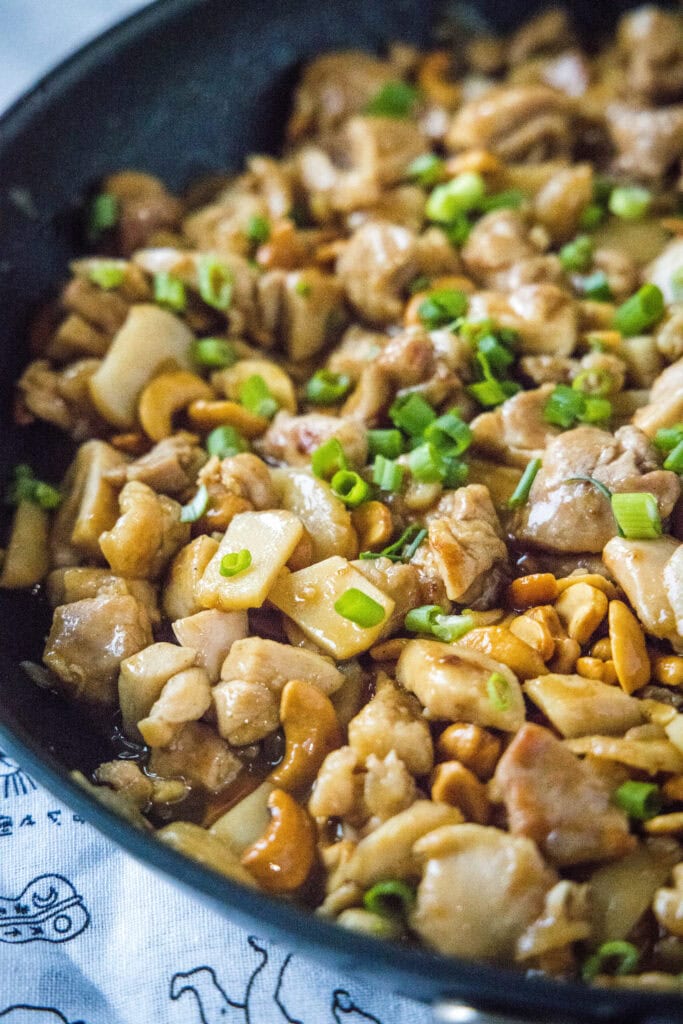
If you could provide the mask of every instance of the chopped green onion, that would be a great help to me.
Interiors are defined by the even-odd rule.
[[[431,279],[425,275],[420,275],[412,280],[408,287],[408,291],[412,295],[428,290],[431,285]]]
[[[26,464],[19,464],[14,469],[14,479],[7,492],[5,501],[9,504],[16,505],[23,501],[28,501],[47,511],[55,509],[61,504],[62,498],[59,490],[51,485],[35,478],[31,467]]]
[[[411,114],[419,98],[419,93],[414,87],[403,81],[398,80],[388,82],[384,85],[373,99],[369,101],[363,109],[363,113],[370,115],[397,118],[406,118]]]
[[[417,392],[411,392],[397,398],[389,409],[389,417],[396,426],[412,436],[420,438],[428,425],[436,419],[436,414],[430,403]]]
[[[664,462],[663,467],[665,470],[669,470],[682,475],[683,473],[683,440],[681,440],[677,446],[670,453]]]
[[[393,493],[398,492],[402,486],[405,472],[404,467],[397,463],[379,454],[375,457],[373,467],[373,481],[381,490]]]
[[[514,361],[515,357],[508,347],[504,344],[493,334],[487,334],[477,342],[477,360],[485,373],[486,379],[492,379],[494,374],[505,374]]]
[[[374,559],[382,557],[386,558],[393,562],[409,562],[427,535],[427,530],[418,524],[410,524],[397,540],[379,552],[361,552],[359,556],[362,559]]]
[[[333,437],[329,439],[313,451],[311,458],[312,469],[315,475],[322,479],[329,481],[338,471],[348,469],[346,457],[342,447],[338,439]]]
[[[597,227],[605,218],[605,208],[597,203],[590,203],[583,211],[580,217],[579,223],[582,228],[586,230],[591,230]]]
[[[683,440],[683,424],[679,424],[669,428],[662,428],[658,430],[654,438],[654,443],[656,447],[665,452],[672,452]]]
[[[472,224],[466,213],[458,213],[450,223],[446,225],[442,225],[442,229],[451,245],[458,247],[463,245],[468,239],[472,229]]]
[[[206,512],[209,502],[209,494],[205,485],[201,484],[192,500],[181,508],[180,518],[180,522],[193,523],[200,519]]]
[[[405,616],[405,628],[412,632],[422,633],[434,636],[444,642],[456,642],[474,627],[475,622],[472,616],[467,614],[459,615],[447,615],[439,605],[428,605],[413,609]]]
[[[665,306],[664,298],[661,291],[656,285],[649,283],[644,285],[633,295],[617,308],[612,325],[626,337],[635,336],[643,333],[656,324],[663,317]]]
[[[502,209],[517,209],[521,206],[525,199],[524,193],[519,189],[511,188],[483,198],[479,204],[479,210],[484,213]]]
[[[300,296],[305,298],[311,295],[312,288],[311,284],[307,281],[302,279],[297,281],[294,287],[295,293]]]
[[[642,219],[648,211],[652,202],[652,193],[641,186],[625,186],[623,187],[615,187],[610,194],[608,205],[610,212],[624,220],[635,220]]]
[[[348,375],[334,373],[324,368],[315,372],[306,385],[306,396],[309,401],[321,405],[334,405],[346,396],[351,386],[351,380]]]
[[[633,780],[628,780],[618,787],[615,793],[615,800],[618,806],[628,814],[630,818],[640,821],[645,821],[659,814],[662,808],[662,799],[658,786],[652,783]]]
[[[461,486],[467,481],[469,469],[467,464],[450,455],[444,455],[444,471],[442,479],[445,488],[450,489],[455,489]]]
[[[352,586],[340,596],[334,605],[335,611],[344,618],[363,628],[371,628],[382,622],[386,616],[384,607],[363,591]]]
[[[430,423],[424,432],[424,437],[426,441],[434,444],[438,450],[453,456],[460,456],[470,447],[473,437],[471,428],[455,412],[448,412]]]
[[[606,398],[587,396],[584,392],[565,385],[557,385],[545,403],[543,411],[544,418],[547,422],[565,429],[573,427],[577,422],[596,423],[604,422],[609,419],[612,413],[612,405]]]
[[[488,697],[491,704],[495,710],[502,712],[509,710],[511,703],[511,699],[510,684],[507,678],[499,672],[493,672],[489,677],[486,688]]]
[[[415,181],[421,185],[427,187],[432,187],[440,182],[444,176],[445,168],[445,162],[435,154],[431,153],[426,153],[414,159],[409,165],[406,171],[406,176],[410,179]]]
[[[233,366],[238,358],[232,343],[221,337],[207,337],[194,340],[191,347],[191,354],[194,361],[198,366],[206,367],[212,369],[221,369]]]
[[[247,224],[246,233],[247,239],[255,245],[259,245],[268,241],[271,231],[270,223],[266,218],[260,215],[252,215]]]
[[[560,263],[565,271],[582,273],[588,270],[591,265],[593,258],[593,243],[590,237],[586,235],[579,235],[575,239],[563,246],[559,253]]]
[[[657,501],[654,495],[648,492],[636,492],[634,493],[614,493],[611,497],[612,510],[616,521],[623,536],[629,539],[651,539],[661,536],[663,531]]]
[[[167,271],[160,271],[153,276],[153,289],[155,302],[175,312],[183,312],[186,308],[187,302],[186,287],[181,279]]]
[[[366,481],[355,471],[347,470],[339,470],[331,479],[330,484],[333,491],[344,503],[347,507],[355,508],[367,500],[370,494],[370,488]]]
[[[226,554],[222,557],[219,570],[221,575],[225,577],[230,578],[242,573],[250,567],[252,563],[252,557],[251,552],[247,549],[243,549],[238,552]]]
[[[521,389],[519,385],[512,381],[499,381],[494,378],[468,385],[467,392],[481,405],[487,408],[497,407]]]
[[[608,395],[615,390],[615,379],[612,373],[604,368],[597,368],[593,369],[587,369],[578,374],[572,383],[573,389],[583,392],[585,394],[598,397],[603,397]]]
[[[254,374],[247,378],[241,385],[239,391],[239,401],[249,411],[259,416],[269,419],[277,412],[279,405],[271,393],[265,380],[260,374]]]
[[[398,879],[389,879],[378,882],[364,893],[363,902],[365,909],[382,917],[400,917],[404,919],[408,918],[416,902],[415,890],[405,882]]]
[[[542,463],[541,458],[534,458],[527,465],[513,493],[506,504],[509,509],[514,509],[518,508],[526,503],[528,499],[530,491],[536,476],[541,467]]]
[[[483,177],[476,172],[464,172],[445,184],[437,186],[428,197],[425,209],[426,216],[429,220],[442,224],[450,225],[461,215],[479,207],[486,194],[486,186]]]
[[[611,290],[607,276],[602,270],[598,270],[593,273],[581,279],[580,284],[584,294],[587,298],[596,301],[610,302],[613,298],[613,294]]]
[[[414,478],[420,482],[429,483],[442,481],[446,472],[446,468],[442,454],[434,444],[429,441],[413,449],[408,456],[409,467]]]
[[[205,303],[216,310],[225,311],[229,308],[232,299],[234,283],[234,275],[232,270],[226,263],[211,255],[204,255],[199,258],[197,269],[198,275],[199,294]]]
[[[367,432],[368,446],[370,456],[381,455],[387,458],[392,459],[397,458],[403,451],[403,438],[401,432],[396,429],[374,429]]]
[[[88,276],[90,281],[105,290],[110,290],[118,288],[124,282],[126,269],[125,264],[115,261],[102,261],[94,265],[89,271]]]
[[[590,424],[596,423],[605,423],[611,418],[613,410],[611,402],[604,398],[587,396],[585,402],[585,408],[583,413],[580,418],[582,422]]]
[[[612,493],[603,483],[588,475],[580,475],[565,479],[562,483],[573,483],[575,482],[588,483],[593,486],[609,501],[611,501]]]
[[[431,330],[447,325],[465,314],[468,304],[468,298],[464,292],[454,289],[438,289],[430,293],[420,304],[418,308],[418,316],[424,326]]]
[[[88,215],[88,236],[91,241],[96,241],[105,232],[115,227],[118,222],[120,213],[119,199],[111,193],[101,193],[95,197],[90,205]]]
[[[631,943],[621,940],[613,940],[602,944],[594,955],[587,959],[582,969],[582,978],[586,981],[591,981],[605,970],[611,960],[613,964],[612,974],[622,976],[632,973],[637,966],[640,958],[639,950]]]
[[[249,450],[249,444],[233,426],[227,424],[215,428],[209,433],[206,439],[206,449],[210,455],[216,455],[220,460]]]

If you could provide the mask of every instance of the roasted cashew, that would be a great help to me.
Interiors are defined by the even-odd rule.
[[[299,680],[291,680],[283,688],[280,707],[280,721],[285,734],[286,746],[283,760],[270,775],[270,781],[289,792],[304,789],[312,784],[327,754],[342,745],[342,736],[335,709],[330,699],[311,683]]]
[[[282,368],[272,361],[261,359],[241,359],[233,366],[215,375],[212,379],[214,385],[223,390],[226,398],[238,401],[241,387],[250,377],[259,376],[263,378],[270,392],[280,407],[293,414],[297,412],[297,403],[293,385],[289,376]]]
[[[241,434],[250,439],[262,435],[268,427],[268,419],[250,412],[236,401],[225,399],[211,399],[199,398],[188,406],[188,416],[190,421],[195,428],[208,431],[217,426],[230,425],[237,429]]]
[[[314,864],[316,839],[313,822],[306,810],[302,807],[284,790],[275,789],[269,797],[268,804],[271,814],[271,820],[264,834],[243,853],[241,861],[264,890],[277,893],[291,892],[299,888],[306,880]]]
[[[156,442],[173,434],[173,415],[188,406],[191,402],[201,399],[209,400],[214,397],[211,388],[200,377],[186,370],[174,370],[155,377],[145,388],[140,397],[138,407],[138,416],[145,433]]]

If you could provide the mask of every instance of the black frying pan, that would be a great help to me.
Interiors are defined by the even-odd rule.
[[[106,173],[127,166],[151,171],[177,189],[209,170],[239,167],[246,153],[277,149],[298,64],[320,51],[351,46],[378,49],[391,38],[425,42],[438,13],[434,0],[332,0],[324,5],[301,0],[163,0],[104,35],[43,81],[0,120],[0,477],[5,480],[13,463],[30,460],[47,479],[57,480],[69,454],[69,444],[43,425],[19,432],[11,423],[12,385],[27,357],[23,340],[32,309],[66,276],[67,262],[81,246],[78,211],[89,189]],[[38,660],[49,619],[46,607],[30,595],[0,592],[0,745],[41,782],[131,854],[193,889],[198,897],[239,922],[257,928],[344,972],[368,974],[401,994],[435,1003],[438,1020],[459,1023],[541,1021],[545,1024],[672,1024],[683,1021],[683,1000],[672,996],[590,989],[444,958],[384,943],[342,930],[306,913],[218,877],[126,824],[80,790],[67,776],[75,765],[89,771],[106,756],[106,737],[97,735],[91,722],[51,694],[36,689],[17,664],[26,657]],[[578,0],[573,5],[578,26],[592,35],[631,2]],[[540,6],[533,1],[481,0],[477,10],[500,27],[508,27]]]

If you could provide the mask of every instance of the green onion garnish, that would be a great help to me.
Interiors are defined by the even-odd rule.
[[[270,223],[266,218],[260,215],[252,215],[247,223],[246,234],[247,238],[253,245],[259,245],[268,241],[271,231]]]
[[[661,291],[656,285],[649,283],[643,286],[617,309],[614,317],[613,326],[625,336],[635,336],[643,333],[656,324],[663,317],[665,306],[664,298]]]
[[[483,198],[479,204],[479,210],[484,213],[502,209],[517,209],[521,206],[525,199],[524,193],[520,190],[515,188],[511,188]]]
[[[231,367],[238,359],[233,344],[226,339],[218,337],[207,337],[194,340],[191,347],[191,355],[196,365],[212,369],[221,369]]]
[[[511,701],[510,684],[506,677],[498,672],[493,672],[489,677],[486,685],[488,698],[495,710],[502,712],[509,710]]]
[[[617,976],[622,976],[632,973],[638,965],[640,955],[638,950],[632,943],[621,940],[614,940],[601,944],[596,953],[587,959],[582,968],[582,978],[586,981],[592,981],[598,975],[604,972],[611,961],[612,968],[611,973]]]
[[[125,266],[116,261],[104,261],[96,264],[89,270],[88,277],[90,281],[105,290],[112,290],[118,288],[123,282],[125,278]]]
[[[185,285],[181,279],[167,271],[160,271],[153,276],[153,290],[155,302],[164,307],[176,312],[183,312],[187,305],[187,298]]]
[[[268,419],[272,418],[279,408],[279,404],[271,393],[265,380],[260,374],[255,374],[248,377],[241,385],[239,391],[239,401],[249,411],[257,415]]]
[[[363,902],[365,909],[384,918],[400,917],[407,920],[416,902],[415,890],[405,882],[398,879],[389,879],[378,882],[364,893]]]
[[[420,275],[412,280],[408,286],[408,292],[412,295],[428,290],[431,286],[431,279],[425,275]]]
[[[430,403],[417,392],[411,392],[396,398],[389,410],[389,416],[395,426],[403,430],[410,435],[416,437],[421,437],[428,425],[436,419],[436,413]]]
[[[348,469],[346,457],[342,447],[338,439],[333,437],[329,439],[313,451],[311,458],[312,469],[315,475],[322,479],[329,481],[338,471]]]
[[[590,203],[582,212],[579,222],[581,227],[586,230],[591,230],[597,227],[605,218],[605,208],[597,203]]]
[[[369,115],[398,118],[406,118],[411,114],[419,98],[419,93],[414,87],[403,81],[397,80],[386,83],[372,100],[368,102],[362,112]]]
[[[340,470],[331,478],[330,485],[333,491],[344,503],[347,507],[355,508],[367,500],[370,495],[370,488],[368,484],[357,472],[349,470]]]
[[[678,424],[672,427],[659,429],[656,434],[653,441],[654,445],[661,450],[667,452],[673,451],[683,440],[683,424]]]
[[[615,380],[613,375],[607,370],[603,368],[598,368],[594,369],[587,369],[578,374],[572,383],[573,389],[583,392],[585,394],[600,397],[605,397],[615,390]]]
[[[249,450],[249,443],[234,427],[226,424],[215,428],[208,434],[205,444],[208,453],[222,459],[233,456],[242,452]]]
[[[560,263],[565,271],[583,273],[588,270],[591,265],[593,257],[593,243],[590,237],[586,235],[579,235],[575,239],[563,246],[559,253]]]
[[[563,483],[574,483],[576,482],[587,483],[595,487],[607,500],[611,502],[612,492],[603,483],[588,475],[579,474],[563,481]]]
[[[500,381],[493,378],[468,385],[467,392],[481,405],[486,408],[496,407],[521,390],[520,385],[512,381]]]
[[[200,519],[206,512],[209,502],[209,494],[205,485],[201,484],[192,500],[181,508],[180,518],[180,522],[193,523]]]
[[[438,450],[453,456],[460,456],[470,447],[473,435],[470,426],[465,422],[454,412],[448,412],[430,423],[424,432],[424,436],[426,441],[434,444]]]
[[[405,471],[403,466],[381,455],[376,455],[373,466],[373,481],[381,490],[392,493],[398,492],[402,487]]]
[[[17,505],[23,501],[28,501],[47,511],[55,509],[61,504],[62,497],[58,489],[49,484],[35,478],[32,468],[26,464],[20,464],[14,467],[13,474],[14,478],[6,494],[6,504]]]
[[[230,305],[232,298],[234,282],[234,275],[232,270],[226,263],[211,255],[200,256],[197,266],[199,293],[204,302],[211,307],[220,311],[226,311]]]
[[[611,290],[607,276],[602,270],[598,270],[593,273],[581,279],[580,284],[584,294],[587,298],[595,301],[610,302],[613,298],[613,294]]]
[[[418,524],[410,524],[397,540],[379,552],[366,551],[360,553],[359,558],[365,560],[381,558],[386,558],[393,562],[409,562],[427,535],[427,530]]]
[[[464,172],[445,184],[437,186],[428,197],[425,208],[425,212],[428,219],[437,223],[448,225],[452,224],[461,215],[479,207],[486,194],[486,186],[483,177],[475,172]]]
[[[625,186],[623,187],[615,187],[610,194],[608,205],[610,212],[624,220],[637,220],[643,218],[650,208],[652,201],[652,195],[650,191],[639,186]]]
[[[115,227],[118,222],[120,211],[119,200],[115,195],[108,193],[101,193],[95,197],[90,205],[88,215],[88,239],[94,243],[105,232]]]
[[[431,330],[447,325],[465,314],[468,304],[468,299],[464,292],[454,289],[438,289],[430,293],[420,304],[418,308],[418,316],[424,326]]]
[[[455,217],[449,224],[445,224],[441,226],[449,241],[453,246],[458,247],[462,246],[468,239],[472,229],[472,223],[466,213],[459,213]]]
[[[438,183],[443,178],[445,171],[445,162],[435,154],[431,153],[426,153],[414,159],[409,165],[406,170],[406,176],[410,179],[415,181],[425,187],[432,187]]]
[[[496,374],[504,375],[514,362],[515,356],[508,346],[504,344],[493,334],[487,334],[477,342],[477,361],[489,380]]]
[[[662,808],[662,800],[660,790],[656,784],[633,780],[628,780],[618,787],[615,793],[615,802],[622,809],[634,820],[645,821],[659,814]]]
[[[623,536],[628,539],[651,539],[661,536],[663,530],[656,497],[648,492],[636,492],[634,493],[612,493],[611,500],[612,510],[618,526]]]
[[[306,397],[310,402],[320,405],[334,405],[346,396],[351,386],[351,380],[348,375],[334,373],[324,368],[315,372],[306,384]]]
[[[544,420],[549,423],[567,429],[573,427],[577,422],[594,423],[602,423],[608,420],[612,413],[611,403],[605,398],[588,396],[584,392],[565,385],[557,385],[545,403],[543,411]]]
[[[474,627],[475,623],[473,617],[465,613],[461,615],[448,615],[439,605],[428,605],[412,609],[406,616],[404,621],[405,627],[408,631],[432,635],[444,642],[456,642]]]
[[[371,628],[382,622],[386,615],[384,607],[363,591],[352,586],[340,596],[334,605],[335,611],[344,618],[363,628]]]
[[[228,553],[222,557],[220,565],[220,574],[225,577],[230,578],[242,573],[250,567],[252,563],[252,557],[251,552],[247,549],[243,549],[235,553]]]
[[[300,296],[305,298],[311,295],[312,288],[311,284],[307,281],[302,279],[303,280],[298,280],[294,286],[294,290],[296,294]]]
[[[534,458],[527,465],[513,493],[507,503],[507,509],[516,509],[523,505],[527,502],[531,488],[537,474],[541,467],[542,463],[541,458]]]
[[[442,481],[446,473],[446,465],[443,457],[436,445],[430,442],[425,442],[411,451],[408,457],[408,463],[413,477],[420,482],[431,483]]]
[[[370,457],[377,455],[381,455],[387,458],[392,459],[397,458],[403,451],[403,438],[401,432],[396,429],[374,429],[367,432],[368,445]]]
[[[675,448],[670,453],[664,462],[663,467],[665,470],[669,470],[679,474],[679,475],[683,474],[683,440],[681,440]]]

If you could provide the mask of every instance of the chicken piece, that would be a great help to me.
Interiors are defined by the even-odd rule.
[[[154,787],[152,780],[145,776],[136,762],[132,761],[115,760],[103,763],[94,772],[96,782],[102,785],[107,785],[116,792],[122,794],[131,800],[141,810],[148,806],[153,797]]]
[[[417,233],[423,228],[425,200],[424,190],[416,185],[404,184],[383,191],[372,205],[353,210],[346,215],[345,224],[349,232],[353,232],[359,227],[369,221],[387,221]],[[452,249],[452,255],[457,263],[456,251]]]
[[[133,481],[125,485],[119,497],[120,515],[112,529],[103,533],[100,538],[100,546],[107,561],[115,573],[125,576],[155,579],[159,577],[175,554],[189,541],[191,525],[180,521],[181,506],[171,498],[157,494],[144,483]]]
[[[225,612],[212,608],[178,619],[172,623],[172,629],[181,646],[193,649],[197,652],[197,663],[207,671],[211,683],[215,684],[220,677],[220,669],[234,642],[248,636],[248,621],[246,611]]]
[[[310,683],[327,695],[333,693],[343,685],[344,676],[329,659],[314,652],[258,637],[251,637],[234,642],[221,670],[221,679],[229,681],[234,679],[263,684],[278,695],[288,680],[298,679]]]
[[[624,301],[637,290],[639,279],[639,269],[635,261],[629,253],[615,248],[600,247],[593,253],[593,271],[603,271],[615,302],[619,303]]]
[[[198,474],[197,483],[206,487],[209,495],[209,503],[200,524],[209,530],[225,530],[236,514],[248,511],[269,509],[276,507],[275,495],[268,468],[261,458],[251,453],[243,452],[221,460],[216,456],[211,457]]]
[[[389,62],[359,51],[329,52],[307,64],[295,94],[293,112],[287,128],[288,139],[297,140],[307,134],[325,134],[351,115],[360,112],[381,90],[384,85],[396,78],[396,72]]]
[[[419,573],[417,567],[410,564],[395,563],[384,557],[374,559],[359,559],[350,563],[366,578],[394,602],[395,607],[383,630],[382,636],[388,636],[402,628],[406,614],[413,608],[419,605],[421,599]]]
[[[309,466],[312,452],[324,442],[333,437],[339,441],[351,467],[361,468],[367,462],[367,429],[362,422],[321,413],[293,416],[284,411],[280,411],[256,446],[264,456],[292,466]]]
[[[402,313],[404,304],[403,291],[420,270],[416,237],[413,233],[400,226],[381,222],[371,222],[364,225],[353,234],[337,263],[337,272],[348,299],[357,312],[371,323],[381,325],[397,321]]]
[[[91,437],[100,431],[102,423],[91,401],[88,382],[100,365],[100,359],[84,359],[70,364],[60,371],[55,371],[47,360],[39,359],[30,363],[17,383],[19,397],[30,417],[36,417],[58,426],[78,441]]]
[[[363,781],[363,800],[370,819],[366,824],[364,830],[366,834],[388,820],[410,807],[417,799],[417,789],[415,781],[406,764],[400,759],[395,750],[390,750],[383,759],[371,753],[366,760],[366,769]]]
[[[197,662],[197,652],[192,649],[165,642],[159,642],[148,646],[134,655],[122,661],[118,678],[118,697],[122,718],[123,730],[128,737],[139,742],[143,739],[138,727],[138,722],[147,716],[160,696],[167,682],[176,675],[196,666]]]
[[[378,357],[389,341],[388,336],[382,332],[374,331],[357,324],[353,324],[346,330],[339,343],[329,357],[327,361],[327,368],[334,373],[348,375],[353,382],[357,382],[365,368]]]
[[[279,695],[265,683],[253,680],[231,679],[220,683],[212,689],[213,702],[219,734],[233,746],[243,746],[258,742],[277,730],[279,723]]]
[[[544,862],[535,844],[525,837],[512,836],[496,828],[469,823],[436,828],[414,844],[414,855],[423,865],[422,877],[417,891],[417,901],[409,923],[427,946],[441,953],[473,960],[509,961],[522,934],[541,914],[546,896],[557,881],[557,875]]]
[[[136,724],[146,744],[150,747],[163,747],[168,745],[186,723],[196,721],[202,717],[212,704],[212,692],[207,672],[202,667],[192,667],[175,674],[165,684],[159,696],[146,717]]]
[[[135,481],[142,482],[158,493],[173,495],[186,491],[195,481],[197,474],[208,458],[206,453],[198,444],[198,436],[181,431],[159,442],[147,453],[131,463],[117,467],[106,474],[107,480],[115,486],[122,487],[126,482]]]
[[[178,228],[182,214],[182,206],[179,200],[170,194],[161,180],[149,174],[135,171],[120,171],[108,177],[103,184],[103,191],[116,197],[119,204],[119,213],[116,229],[118,248],[124,255],[129,255],[141,248],[158,232]]]
[[[652,907],[655,916],[660,925],[673,935],[683,939],[683,864],[679,863],[672,868],[672,886],[659,888],[656,892]]]
[[[471,423],[474,449],[508,465],[524,467],[533,459],[542,457],[546,446],[560,433],[558,428],[546,422],[543,413],[544,406],[554,389],[554,383],[547,383],[536,389],[520,392],[493,410],[479,414]],[[540,359],[544,358],[555,359],[559,357],[528,357]]]
[[[278,506],[297,515],[308,534],[312,547],[311,564],[336,555],[352,559],[358,552],[358,543],[350,512],[341,499],[335,495],[328,483],[318,478],[309,471],[285,467],[270,471],[276,493]]]
[[[116,685],[121,662],[151,644],[153,639],[149,618],[143,606],[131,595],[103,595],[56,607],[43,656],[44,663],[55,673],[67,694],[74,699],[105,709],[113,708],[116,704],[117,692]]]
[[[523,284],[508,296],[498,292],[479,292],[471,297],[467,318],[472,321],[493,320],[498,326],[514,329],[520,335],[520,351],[524,354],[548,354],[558,356],[571,356],[578,342],[578,307],[576,302],[566,291],[552,283]]]
[[[484,590],[492,597],[492,578],[495,578],[493,589],[500,585],[506,577],[508,554],[501,527],[487,487],[479,484],[472,484],[446,493],[439,502],[434,512],[428,515],[428,542],[438,570],[444,582],[449,599],[470,606],[480,598]]]
[[[652,439],[660,428],[675,426],[683,420],[683,357],[668,367],[659,375],[650,389],[649,402],[637,410],[633,417],[633,423]]]
[[[680,482],[675,474],[659,469],[659,458],[643,433],[635,427],[621,427],[614,436],[595,427],[583,426],[561,434],[549,443],[543,456],[543,464],[533,483],[528,500],[517,512],[513,521],[513,531],[520,541],[551,551],[599,552],[618,531],[609,501],[594,485],[583,481],[571,482],[577,476],[590,476],[614,492],[645,491],[655,495],[662,519],[670,514],[680,494]]]
[[[664,588],[675,617],[678,635],[683,641],[683,544],[679,544],[664,568],[663,577]]]
[[[364,781],[358,753],[349,746],[343,746],[327,755],[318,773],[308,805],[309,812],[316,818],[323,819],[335,817],[362,821],[367,817],[363,801],[363,785]]]
[[[462,250],[462,257],[467,271],[486,287],[494,289],[499,287],[500,275],[508,271],[513,264],[537,256],[540,250],[533,240],[527,220],[518,210],[502,209],[484,215],[474,226]]]
[[[151,774],[163,778],[182,778],[188,783],[202,787],[210,793],[216,793],[233,783],[242,770],[242,761],[216,733],[210,726],[199,722],[193,722],[185,725],[167,747],[152,749],[148,767]]]
[[[446,146],[452,151],[473,148],[490,150],[503,159],[515,163],[537,163],[557,157],[569,156],[571,149],[571,122],[569,104],[562,94],[544,85],[530,84],[489,89],[483,96],[469,100],[456,113],[446,135]]]
[[[427,775],[434,765],[433,745],[428,724],[422,714],[422,709],[417,699],[401,690],[389,678],[384,678],[379,684],[375,695],[350,722],[348,728],[349,745],[355,750],[360,759],[367,759],[371,754],[382,760],[393,750],[413,775]]]
[[[206,535],[199,535],[180,550],[171,563],[162,592],[163,606],[166,617],[172,620],[182,619],[202,610],[197,595],[197,587],[208,565],[218,549],[218,541]]]
[[[583,212],[593,200],[593,169],[589,163],[578,163],[566,168],[562,168],[552,175],[534,198],[534,211],[535,219],[546,228],[553,243],[557,245],[567,241],[575,235],[580,226],[580,220]]]
[[[296,363],[312,358],[326,346],[336,341],[347,320],[341,283],[332,275],[324,273],[314,267],[289,272],[277,268],[264,275],[259,282],[259,292],[264,327],[285,350],[289,359]]]
[[[537,385],[550,384],[554,385],[560,383],[569,384],[578,371],[579,361],[571,358],[548,355],[524,356],[519,360],[519,368],[521,372]],[[556,436],[556,431],[552,431],[544,440],[541,449],[545,447],[545,445],[552,436]],[[497,432],[495,429],[490,431],[491,441],[495,444]],[[540,416],[537,426],[542,429],[542,408],[539,408]],[[484,424],[492,422],[489,420],[484,420]],[[485,413],[478,418],[490,415]],[[548,429],[551,425],[545,424]]]
[[[514,732],[523,725],[525,714],[524,700],[518,680],[511,670],[489,656],[456,643],[448,644],[430,640],[412,640],[403,648],[396,667],[396,678],[403,687],[416,695],[430,718],[447,720],[453,722],[467,722]],[[498,680],[503,695],[494,701],[489,694],[491,676],[495,673],[503,678]]]
[[[123,324],[128,314],[129,305],[117,291],[105,291],[86,278],[76,276],[67,284],[61,296],[61,304],[66,311],[77,314],[83,319],[91,324],[110,341]]]
[[[624,65],[623,90],[637,102],[645,105],[671,102],[683,97],[683,27],[680,16],[651,6],[645,6],[625,16],[620,21],[617,38],[619,53]]]
[[[49,603],[54,608],[60,605],[69,604],[88,598],[98,597],[103,594],[130,595],[140,602],[145,608],[153,626],[159,625],[162,616],[158,607],[156,588],[147,581],[119,577],[104,569],[89,567],[68,567],[54,570],[47,579],[46,588]]]
[[[683,640],[677,629],[676,616],[667,592],[667,566],[674,556],[681,558],[677,554],[683,545],[670,536],[666,535],[646,541],[614,537],[606,544],[602,555],[604,563],[627,597],[647,633],[662,639],[667,639],[679,650],[683,651]],[[673,578],[670,583],[675,587]]]
[[[517,942],[516,958],[519,962],[544,956],[548,953],[563,950],[571,957],[571,947],[574,942],[586,940],[592,932],[590,887],[566,880],[562,880],[555,885],[547,895],[542,915],[528,927]]]
[[[609,103],[606,112],[606,123],[610,138],[617,151],[616,167],[622,174],[640,179],[661,179],[679,159],[683,150],[683,105],[668,106],[660,109],[644,109],[619,102]]]
[[[506,807],[510,832],[533,839],[553,865],[563,866],[621,857],[635,848],[636,840],[630,833],[626,813],[611,803],[609,790],[587,762],[581,762],[547,729],[527,722],[517,734],[499,761],[494,778]]]
[[[589,88],[593,76],[590,58],[582,50],[571,48],[560,53],[555,57],[544,61],[541,70],[541,82],[563,93],[572,100],[584,96]]]
[[[99,545],[99,538],[102,532],[112,528],[118,516],[118,496],[115,488],[109,480],[109,472],[119,469],[125,473],[126,462],[121,453],[103,441],[92,439],[79,446],[74,460],[68,468],[61,486],[63,498],[54,518],[50,536],[50,552],[53,564],[57,566],[72,566],[85,558],[98,562],[103,561]]]
[[[664,318],[655,330],[655,337],[657,349],[667,361],[673,363],[683,358],[683,303],[671,303]],[[679,259],[683,260],[683,247],[681,247]],[[652,280],[650,273],[647,280]]]
[[[538,706],[551,723],[564,738],[572,738],[596,733],[622,735],[628,730],[643,723],[642,702],[626,693],[619,687],[577,675],[549,673],[529,680],[523,686],[524,693]]]
[[[217,196],[214,201],[193,211],[183,220],[183,234],[199,251],[223,253],[233,252],[243,256],[250,256],[253,244],[248,236],[249,227],[253,217],[268,218],[268,207],[264,198],[249,192],[237,184],[232,184]]]
[[[510,38],[507,49],[507,57],[512,68],[540,54],[555,53],[572,44],[574,35],[566,10],[559,8],[552,8],[542,12],[524,23]]]

